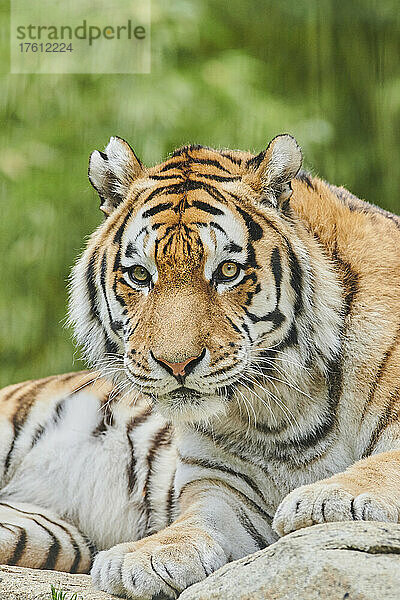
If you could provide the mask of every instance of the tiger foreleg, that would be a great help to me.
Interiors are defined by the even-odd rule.
[[[74,573],[86,573],[90,570],[91,562],[91,550],[90,545],[84,536],[72,525],[58,518],[51,512],[31,504],[2,500],[0,504],[0,564],[16,565],[23,567],[46,569],[52,569]]]
[[[119,544],[107,551],[100,552],[95,559],[91,574],[96,585],[107,592],[126,596],[133,599],[148,600],[158,598],[177,598],[185,588],[203,579],[229,561],[246,555],[268,545],[275,537],[270,526],[268,516],[242,494],[242,498],[238,497],[221,482],[211,483],[193,482],[181,497],[182,515],[166,529],[136,542]]]
[[[287,495],[278,508],[272,526],[279,535],[284,535],[292,531],[315,524],[333,521],[344,521],[357,520],[399,522],[400,510],[400,451],[390,451],[371,456],[359,461],[350,467],[346,471],[315,483],[297,488]]]

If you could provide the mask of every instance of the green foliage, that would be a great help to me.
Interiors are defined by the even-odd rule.
[[[86,179],[87,158],[92,149],[102,149],[110,136],[116,134],[128,139],[142,160],[150,164],[162,160],[173,148],[188,142],[261,151],[273,136],[284,131],[294,134],[303,148],[307,167],[334,183],[346,185],[352,192],[393,211],[400,211],[400,145],[398,139],[400,121],[399,14],[395,0],[288,0],[257,2],[253,0],[152,0],[152,73],[148,75],[4,75],[0,91],[0,114],[3,144],[0,152],[1,202],[0,238],[0,338],[1,360],[0,385],[83,367],[79,361],[72,364],[72,347],[68,332],[60,325],[66,310],[66,281],[70,267],[89,233],[101,221],[97,199]]]
[[[71,593],[66,592],[61,589],[55,587],[55,586],[51,585],[51,600],[82,600],[82,597],[78,596],[77,593],[69,594]]]

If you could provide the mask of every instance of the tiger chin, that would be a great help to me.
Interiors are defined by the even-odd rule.
[[[301,170],[302,152],[292,136],[280,134],[259,154],[191,145],[180,148],[159,165],[145,168],[126,141],[113,136],[103,152],[94,151],[89,162],[89,179],[99,195],[104,218],[76,264],[71,277],[69,318],[77,341],[92,369],[9,386],[0,395],[0,562],[38,568],[92,573],[94,584],[106,592],[134,599],[176,598],[185,589],[227,563],[265,547],[291,531],[323,522],[358,520],[400,521],[400,218]]]

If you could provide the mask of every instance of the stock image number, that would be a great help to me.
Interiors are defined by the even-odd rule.
[[[42,43],[30,42],[24,42],[19,44],[20,50],[22,52],[73,52],[72,44],[61,43],[53,42]]]

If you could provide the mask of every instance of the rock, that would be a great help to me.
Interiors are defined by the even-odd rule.
[[[182,593],[178,600],[400,600],[400,525],[384,523],[361,522],[319,524],[290,534],[266,549],[229,564],[219,570],[204,581],[192,586]],[[66,592],[66,600],[76,593],[79,600],[110,600],[117,597],[93,589],[89,575],[74,575],[53,571],[43,571],[0,565],[0,600],[51,600],[51,585]]]
[[[118,597],[95,590],[92,586],[90,575],[73,575],[57,571],[39,570],[10,566],[0,565],[0,600],[51,600],[51,585],[66,592],[65,600],[69,600],[73,594],[77,594],[76,600],[106,600],[115,599]]]
[[[229,564],[219,570],[204,581],[194,585],[181,594],[180,600],[348,600],[400,600],[400,525],[385,523],[361,522],[342,522],[313,526],[288,535],[266,549]]]

